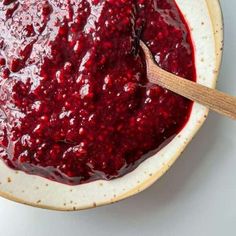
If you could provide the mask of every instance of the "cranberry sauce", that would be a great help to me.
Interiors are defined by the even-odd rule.
[[[146,75],[145,60],[139,45],[140,38],[149,46],[158,65],[167,70],[191,80],[195,80],[195,71],[192,45],[188,28],[182,16],[173,0],[29,0],[25,1],[11,0],[2,0],[0,4],[0,77],[1,88],[0,93],[0,157],[11,168],[42,176],[65,184],[78,184],[99,179],[110,179],[119,177],[131,171],[153,151],[161,147],[178,133],[185,125],[190,115],[192,103],[184,98],[148,82]]]

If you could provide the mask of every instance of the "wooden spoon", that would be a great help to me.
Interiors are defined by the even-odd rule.
[[[216,112],[229,117],[229,118],[236,119],[236,97],[234,97],[214,89],[212,89],[181,77],[173,74],[162,69],[156,64],[150,51],[144,43],[140,40],[140,45],[144,52],[146,58],[147,74],[149,81],[160,86],[165,88],[180,95],[205,106]]]

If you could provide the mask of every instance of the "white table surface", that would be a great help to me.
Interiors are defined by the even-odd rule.
[[[166,175],[146,191],[129,199],[116,204],[92,210],[69,213],[47,211],[17,204],[0,198],[0,236],[41,236],[45,235],[62,236],[95,235],[99,236],[134,235],[160,236],[164,235],[199,236],[209,236],[236,235],[236,123],[212,113],[200,132],[182,156]],[[236,0],[221,0],[225,21],[225,43],[224,60],[218,87],[229,93],[236,94],[236,10]]]

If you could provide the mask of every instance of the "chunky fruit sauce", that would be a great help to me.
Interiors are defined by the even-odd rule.
[[[15,0],[1,0],[0,5],[0,157],[11,168],[42,176],[65,184],[78,184],[99,179],[110,179],[122,176],[132,170],[152,152],[159,149],[183,128],[190,115],[192,103],[184,98],[148,82],[146,75],[145,58],[139,46],[139,39],[143,40],[150,48],[158,65],[167,70],[191,80],[195,80],[195,70],[192,44],[188,28],[174,0],[29,0],[25,1]]]

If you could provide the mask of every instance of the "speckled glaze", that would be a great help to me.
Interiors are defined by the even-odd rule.
[[[190,141],[206,119],[208,113],[208,109],[198,104],[194,104],[190,119],[185,127],[176,138],[159,152],[145,161],[136,169],[132,172],[120,178],[110,181],[98,181],[76,186],[70,186],[50,181],[41,177],[29,175],[9,169],[3,162],[0,162],[0,195],[12,200],[38,207],[59,210],[79,210],[107,204],[115,202],[135,194],[143,190],[149,186],[165,173],[178,157]],[[194,1],[176,0],[190,27],[195,49],[195,56],[197,75],[197,82],[213,88],[215,85],[221,60],[223,40],[222,18],[218,0],[204,0]]]

